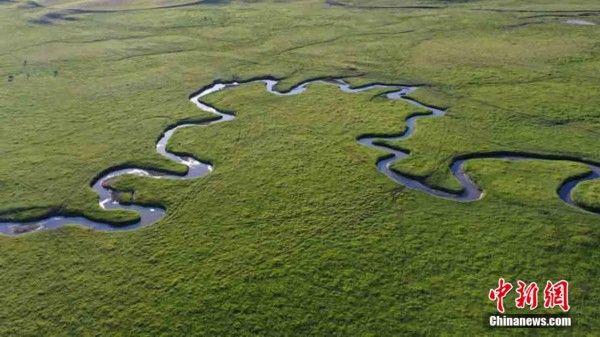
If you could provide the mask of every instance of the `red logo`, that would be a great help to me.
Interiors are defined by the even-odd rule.
[[[536,282],[533,282],[527,285],[522,280],[517,281],[518,287],[517,289],[518,297],[515,302],[516,302],[516,307],[521,309],[525,308],[525,305],[528,305],[530,310],[534,310],[538,304],[538,291],[539,289]]]
[[[568,292],[568,281],[561,280],[555,283],[547,281],[544,291],[544,308],[553,308],[557,306],[564,312],[570,311]],[[536,309],[538,305],[538,295],[539,289],[536,282],[532,282],[528,284],[518,279],[516,291],[518,296],[515,301],[515,307],[522,309],[528,306],[530,311]],[[504,303],[504,299],[513,288],[513,284],[506,282],[502,277],[498,281],[498,287],[489,291],[488,296],[489,300],[496,302],[496,308],[499,313],[504,313],[505,309]]]
[[[559,306],[563,312],[569,311],[570,307],[568,303],[568,281],[562,280],[553,284],[551,281],[548,281],[544,290],[544,308],[554,308],[555,306]]]
[[[498,282],[498,288],[494,289],[490,289],[488,296],[491,301],[496,301],[497,311],[500,313],[504,313],[504,304],[503,302],[504,298],[510,291],[514,287],[509,283],[505,283],[505,280],[501,277]]]

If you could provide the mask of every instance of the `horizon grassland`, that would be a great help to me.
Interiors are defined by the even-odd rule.
[[[404,188],[376,171],[375,161],[384,154],[355,142],[363,134],[394,134],[404,130],[406,116],[419,111],[404,101],[389,101],[377,95],[381,90],[349,95],[330,85],[313,84],[301,95],[286,97],[271,96],[259,84],[248,84],[206,96],[206,102],[237,115],[232,122],[177,130],[168,146],[171,151],[186,153],[215,165],[213,173],[195,180],[179,181],[126,176],[111,182],[114,189],[135,190],[134,202],[164,204],[168,216],[151,226],[127,232],[96,232],[76,225],[14,237],[0,236],[0,336],[297,336],[498,335],[595,335],[600,329],[600,216],[562,203],[555,191],[566,179],[590,171],[586,165],[566,161],[481,159],[468,162],[465,169],[485,194],[480,201],[460,203]],[[491,1],[166,1],[0,1],[0,220],[28,220],[51,214],[77,214],[116,223],[135,220],[136,213],[102,210],[89,183],[100,173],[119,164],[182,172],[186,169],[156,154],[155,141],[166,127],[184,119],[211,118],[188,101],[190,93],[218,79],[229,80],[268,75],[282,78],[281,91],[314,76],[344,76],[354,85],[379,82],[423,85],[411,96],[427,104],[448,107],[445,117],[419,120],[413,137],[389,144],[410,151],[410,156],[392,167],[442,189],[461,189],[448,167],[454,156],[491,151],[514,151],[575,157],[600,163],[600,1],[569,0]],[[543,284],[548,280],[569,280],[572,329],[489,329],[484,318],[496,308],[486,297],[500,277]],[[590,209],[600,209],[600,181],[581,183],[573,192],[574,201]],[[506,299],[507,313],[516,313],[514,291]],[[537,309],[535,313],[560,313],[558,309]],[[578,19],[598,25],[571,24]]]

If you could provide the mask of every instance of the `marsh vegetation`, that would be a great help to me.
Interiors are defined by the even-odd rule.
[[[485,296],[498,278],[531,280],[568,279],[572,285],[573,335],[589,335],[598,330],[600,218],[563,203],[555,191],[566,179],[590,171],[584,164],[559,161],[512,161],[485,159],[469,161],[464,168],[486,193],[477,203],[457,203],[400,187],[375,170],[374,164],[381,154],[355,142],[362,134],[396,134],[404,129],[406,117],[420,111],[409,104],[376,96],[384,91],[348,95],[331,86],[315,84],[300,96],[277,97],[258,84],[212,94],[206,102],[236,114],[236,120],[203,128],[180,129],[169,142],[169,150],[212,163],[215,171],[201,179],[186,181],[155,180],[128,176],[110,183],[126,200],[166,206],[168,216],[152,226],[133,232],[101,233],[74,226],[12,238],[0,237],[0,282],[5,285],[0,291],[0,335],[307,335],[492,334],[482,323],[482,316],[494,309]],[[301,81],[320,76],[343,76],[354,85],[376,82],[423,85],[411,96],[430,105],[448,108],[445,118],[420,120],[417,132],[409,139],[388,144],[410,151],[410,156],[392,167],[448,191],[461,188],[448,168],[452,159],[465,153],[515,151],[575,157],[591,161],[600,161],[600,76],[600,26],[563,24],[565,20],[599,21],[600,3],[593,1],[344,1],[355,6],[332,6],[321,0],[296,2],[258,1],[148,9],[171,5],[169,1],[137,2],[70,1],[0,2],[0,75],[7,80],[0,82],[0,219],[30,219],[50,214],[79,214],[106,220],[128,221],[132,214],[101,210],[89,182],[107,168],[124,165],[184,173],[186,168],[155,154],[155,141],[164,129],[175,122],[212,117],[188,103],[188,95],[217,79],[236,80],[269,74],[283,79],[277,88],[282,91]],[[597,210],[600,197],[597,181],[579,185],[572,195],[578,204]],[[41,21],[59,12],[75,19]],[[441,8],[392,8],[436,6]]]

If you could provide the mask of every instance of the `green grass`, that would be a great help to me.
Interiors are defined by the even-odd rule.
[[[107,335],[125,336],[362,335],[474,335],[553,334],[593,335],[598,328],[600,218],[564,204],[555,191],[566,178],[586,172],[586,166],[569,162],[478,160],[468,162],[467,171],[485,192],[484,199],[471,203],[455,203],[403,188],[376,171],[375,160],[384,153],[358,145],[355,137],[369,133],[389,134],[403,130],[405,117],[416,110],[406,103],[373,98],[377,92],[349,95],[331,86],[313,85],[300,96],[275,97],[257,85],[247,85],[208,96],[206,101],[239,116],[233,122],[179,130],[168,145],[171,150],[187,152],[216,166],[210,175],[190,182],[124,177],[113,184],[120,189],[135,189],[135,201],[165,204],[168,216],[155,225],[132,232],[98,233],[75,226],[13,238],[0,237],[0,336]],[[528,14],[470,10],[476,8],[577,10],[600,8],[585,1],[520,1],[433,2],[449,6],[438,10],[366,10],[324,6],[324,1],[262,2],[76,15],[79,20],[38,26],[30,21],[71,3],[54,3],[52,8],[22,9],[16,4],[0,4],[0,216],[17,220],[58,210],[114,221],[131,220],[132,213],[101,211],[89,183],[101,170],[124,164],[178,171],[185,169],[155,154],[154,143],[164,127],[185,118],[208,117],[186,99],[191,92],[217,79],[245,78],[268,74],[284,78],[282,89],[308,78],[331,75],[348,76],[354,85],[375,81],[428,84],[412,95],[420,101],[449,108],[446,117],[420,120],[413,138],[393,144],[410,150],[412,156],[395,164],[394,169],[427,178],[428,183],[454,190],[460,187],[446,168],[454,156],[470,152],[508,150],[567,155],[600,161],[598,146],[599,27],[567,26],[555,17],[540,17],[541,23],[516,27]],[[482,319],[495,308],[486,295],[499,279],[538,281],[565,279],[571,281],[571,314],[577,326],[568,330],[489,330]],[[594,208],[598,203],[597,182],[589,182],[574,190],[575,201]],[[122,9],[138,5],[129,1]]]
[[[588,208],[592,210],[596,210],[600,209],[600,186],[597,181],[587,181],[582,183],[575,188],[572,193],[573,200],[578,204]]]

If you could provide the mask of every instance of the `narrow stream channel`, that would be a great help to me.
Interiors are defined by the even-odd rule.
[[[7,235],[18,235],[35,231],[55,229],[68,224],[76,224],[102,231],[119,231],[132,230],[155,223],[166,215],[166,210],[159,207],[131,204],[125,204],[118,202],[115,192],[109,187],[110,180],[123,175],[132,175],[160,179],[195,179],[209,174],[213,169],[211,165],[189,156],[180,156],[167,151],[167,144],[174,133],[181,128],[205,126],[233,120],[235,116],[220,111],[204,103],[200,99],[209,94],[246,83],[262,82],[268,92],[280,96],[289,96],[303,93],[311,83],[322,83],[336,85],[345,93],[358,93],[376,89],[390,89],[382,96],[392,100],[402,100],[428,112],[409,116],[406,120],[405,131],[395,136],[364,136],[357,139],[358,143],[368,147],[387,151],[389,155],[375,163],[378,170],[394,181],[408,188],[427,193],[434,196],[461,202],[469,202],[482,199],[483,193],[464,171],[464,165],[467,160],[490,158],[509,160],[560,160],[584,163],[590,168],[591,174],[566,180],[557,190],[560,199],[572,206],[588,212],[573,202],[571,195],[572,190],[581,182],[600,178],[600,167],[592,163],[573,158],[550,155],[519,153],[478,153],[455,158],[450,167],[451,171],[464,187],[462,193],[454,193],[434,188],[421,181],[399,173],[391,169],[392,164],[407,157],[408,153],[394,148],[376,143],[383,141],[399,141],[407,139],[415,133],[417,120],[424,118],[437,118],[446,115],[444,110],[423,104],[406,96],[419,87],[389,84],[374,84],[357,87],[353,87],[342,79],[319,79],[302,82],[285,93],[275,90],[278,80],[266,77],[242,82],[216,82],[202,89],[191,97],[190,101],[203,111],[215,114],[217,118],[213,120],[187,123],[167,128],[156,143],[156,152],[177,163],[185,165],[188,169],[185,175],[168,174],[140,168],[131,168],[110,170],[91,184],[92,189],[99,195],[99,207],[108,210],[129,210],[137,212],[140,216],[140,221],[129,225],[117,226],[109,223],[96,221],[80,216],[51,216],[41,220],[25,222],[0,222],[0,233]]]

